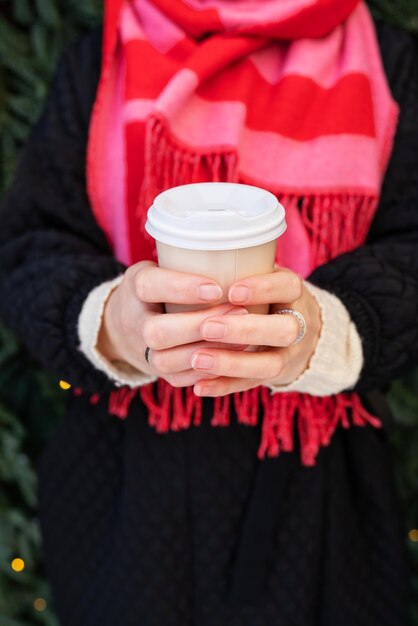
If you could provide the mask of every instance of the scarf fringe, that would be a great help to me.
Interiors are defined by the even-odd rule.
[[[258,387],[248,391],[215,398],[211,425],[222,427],[230,425],[232,404],[239,424],[261,427],[261,440],[258,452],[259,458],[276,457],[282,452],[294,451],[296,436],[299,440],[301,463],[306,466],[314,466],[320,448],[329,444],[332,436],[338,426],[347,428],[351,425],[381,427],[381,422],[363,407],[359,397],[352,393],[326,397],[318,397],[296,393],[271,393],[267,387]],[[238,158],[235,151],[204,153],[193,152],[172,139],[163,120],[153,116],[147,122],[145,153],[146,166],[138,210],[141,224],[145,224],[145,213],[157,194],[170,187],[203,180],[256,183],[238,175]],[[311,194],[304,197],[294,194],[276,192],[277,198],[286,207],[295,206],[299,211],[311,242],[312,262],[315,268],[338,255],[356,248],[364,242],[377,205],[376,196],[347,193]],[[194,394],[192,388],[174,388],[162,379],[138,389],[123,388],[110,393],[109,412],[123,419],[127,417],[130,405],[138,392],[148,409],[148,423],[159,433],[177,431],[202,424],[202,399]],[[144,228],[144,236],[149,237]]]
[[[141,189],[137,212],[142,224],[145,224],[147,211],[156,196],[164,190],[180,185],[205,181],[217,182],[221,181],[238,182],[238,156],[235,150],[221,149],[212,152],[194,151],[178,142],[173,140],[163,119],[153,114],[146,123],[145,144],[145,166],[143,182]]]
[[[146,164],[137,212],[141,225],[145,224],[147,211],[156,196],[163,191],[175,186],[209,180],[213,182],[224,181],[257,185],[260,184],[239,173],[239,163],[236,151],[224,148],[209,152],[195,151],[173,139],[163,118],[153,115],[147,120],[145,148],[145,160]],[[331,191],[326,194],[309,193],[303,196],[297,193],[286,193],[272,189],[279,201],[285,208],[296,207],[299,211],[311,243],[311,255],[313,268],[323,264],[339,255],[352,250],[364,243],[378,205],[378,197],[375,193],[345,192]],[[142,225],[144,237],[150,237]]]
[[[353,250],[365,242],[370,226],[378,206],[378,197],[373,194],[369,195],[349,193],[334,193],[324,195],[308,195],[302,198],[282,195],[279,199],[285,207],[295,203],[300,208],[302,220],[310,238],[313,267],[316,267],[329,261],[339,255]]]
[[[362,404],[359,396],[353,393],[344,393],[327,397],[319,397],[296,393],[271,393],[267,387],[258,387],[247,391],[215,398],[213,414],[210,422],[212,426],[223,427],[229,426],[231,421],[231,403],[233,404],[237,423],[252,427],[260,424],[261,438],[258,454],[258,458],[276,457],[283,452],[292,452],[295,448],[295,438],[299,441],[301,463],[305,466],[314,466],[321,447],[328,446],[337,427],[348,428],[352,425],[362,427],[369,425],[379,429],[382,425],[381,421],[366,410]],[[194,395],[192,387],[174,388],[161,378],[155,383],[151,383],[140,388],[131,389],[125,387],[112,392],[109,399],[109,413],[123,419],[127,417],[131,403],[138,394],[148,409],[148,423],[159,433],[182,430],[202,423],[202,398]],[[259,416],[261,404],[262,411]]]

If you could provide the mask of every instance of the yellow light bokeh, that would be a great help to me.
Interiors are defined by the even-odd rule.
[[[411,529],[408,534],[409,540],[413,542],[418,542],[418,529]]]
[[[11,564],[11,568],[16,572],[21,572],[25,567],[25,562],[20,558],[16,558],[12,560]]]
[[[44,611],[46,608],[47,604],[45,599],[43,598],[36,598],[34,601],[33,605],[35,609],[36,610],[40,612]]]
[[[60,380],[59,385],[63,390],[68,390],[71,386],[71,384],[63,380]]]

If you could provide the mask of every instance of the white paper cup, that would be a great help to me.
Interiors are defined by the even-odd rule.
[[[286,230],[285,211],[274,195],[263,189],[254,186],[231,183],[197,183],[173,188],[158,195],[149,210],[145,227],[148,233],[155,238],[159,265],[164,268],[203,275],[216,281],[223,289],[224,297],[222,301],[227,302],[229,287],[236,281],[248,276],[273,272],[276,249],[276,240]],[[165,303],[167,313],[204,308],[209,305],[181,305]],[[246,307],[253,313],[268,313],[269,304]]]

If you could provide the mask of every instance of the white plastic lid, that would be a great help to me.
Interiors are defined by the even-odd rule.
[[[158,241],[181,248],[203,250],[223,250],[243,248],[259,245],[277,239],[286,229],[285,210],[273,194],[261,188],[243,184],[215,182],[190,184],[172,188],[158,195],[148,211],[145,227],[148,233]]]

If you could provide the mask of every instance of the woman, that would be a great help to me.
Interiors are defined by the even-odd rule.
[[[417,85],[414,42],[403,32],[372,21],[364,5],[355,0],[280,2],[165,0],[107,1],[104,34],[96,32],[68,50],[60,64],[44,114],[23,151],[16,177],[2,207],[1,315],[41,361],[74,387],[67,416],[40,462],[40,514],[46,560],[60,621],[64,626],[195,625],[403,625],[408,623],[409,574],[387,440],[388,420],[377,408],[380,390],[418,358],[417,170],[413,165],[418,142]],[[225,294],[208,278],[157,268],[153,243],[143,229],[146,210],[155,195],[167,187],[202,180],[226,180],[253,183],[273,191],[286,207],[290,232],[278,247],[278,268],[273,274],[240,280]],[[207,304],[209,308],[185,314],[163,314],[162,302]],[[258,302],[270,303],[270,316],[249,315],[245,307]],[[253,353],[241,350],[244,345],[257,346]]]

